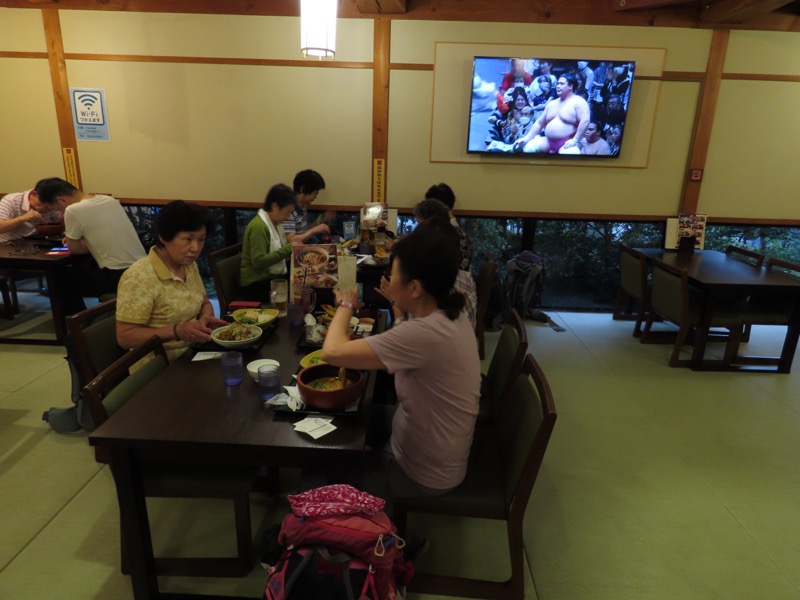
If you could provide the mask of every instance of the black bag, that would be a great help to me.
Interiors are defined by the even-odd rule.
[[[544,280],[544,261],[537,255],[529,251],[524,251],[515,257],[507,263],[507,273],[505,287],[510,307],[515,309],[523,319],[528,318],[533,309],[540,307]]]

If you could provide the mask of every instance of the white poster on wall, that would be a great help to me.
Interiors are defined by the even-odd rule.
[[[101,141],[106,142],[110,141],[105,94],[103,89],[83,88],[70,88],[70,92],[76,137],[80,141]]]

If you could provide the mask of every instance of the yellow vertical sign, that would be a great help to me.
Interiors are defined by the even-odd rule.
[[[63,147],[63,161],[64,163],[66,180],[76,187],[80,189],[80,183],[77,172],[75,153],[75,148]]]
[[[385,202],[385,159],[373,159],[373,188],[372,201],[378,203]]]

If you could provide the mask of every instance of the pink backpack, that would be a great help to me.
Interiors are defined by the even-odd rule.
[[[410,581],[414,570],[409,562],[403,560],[404,541],[397,536],[396,529],[383,510],[384,501],[346,485],[331,485],[288,497],[293,511],[284,518],[278,540],[284,550],[278,563],[270,569],[270,575],[265,591],[266,600],[292,600],[301,598],[363,600],[403,600],[401,589]]]

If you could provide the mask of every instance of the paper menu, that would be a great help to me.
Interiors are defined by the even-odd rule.
[[[676,218],[667,218],[665,237],[665,249],[678,249],[679,239],[683,237],[695,237],[695,249],[701,249],[704,247],[705,231],[707,220],[707,215],[703,214],[687,213],[682,213]]]
[[[293,289],[301,287],[333,288],[338,282],[338,260],[336,244],[306,244],[292,246],[291,269],[292,285]]]

